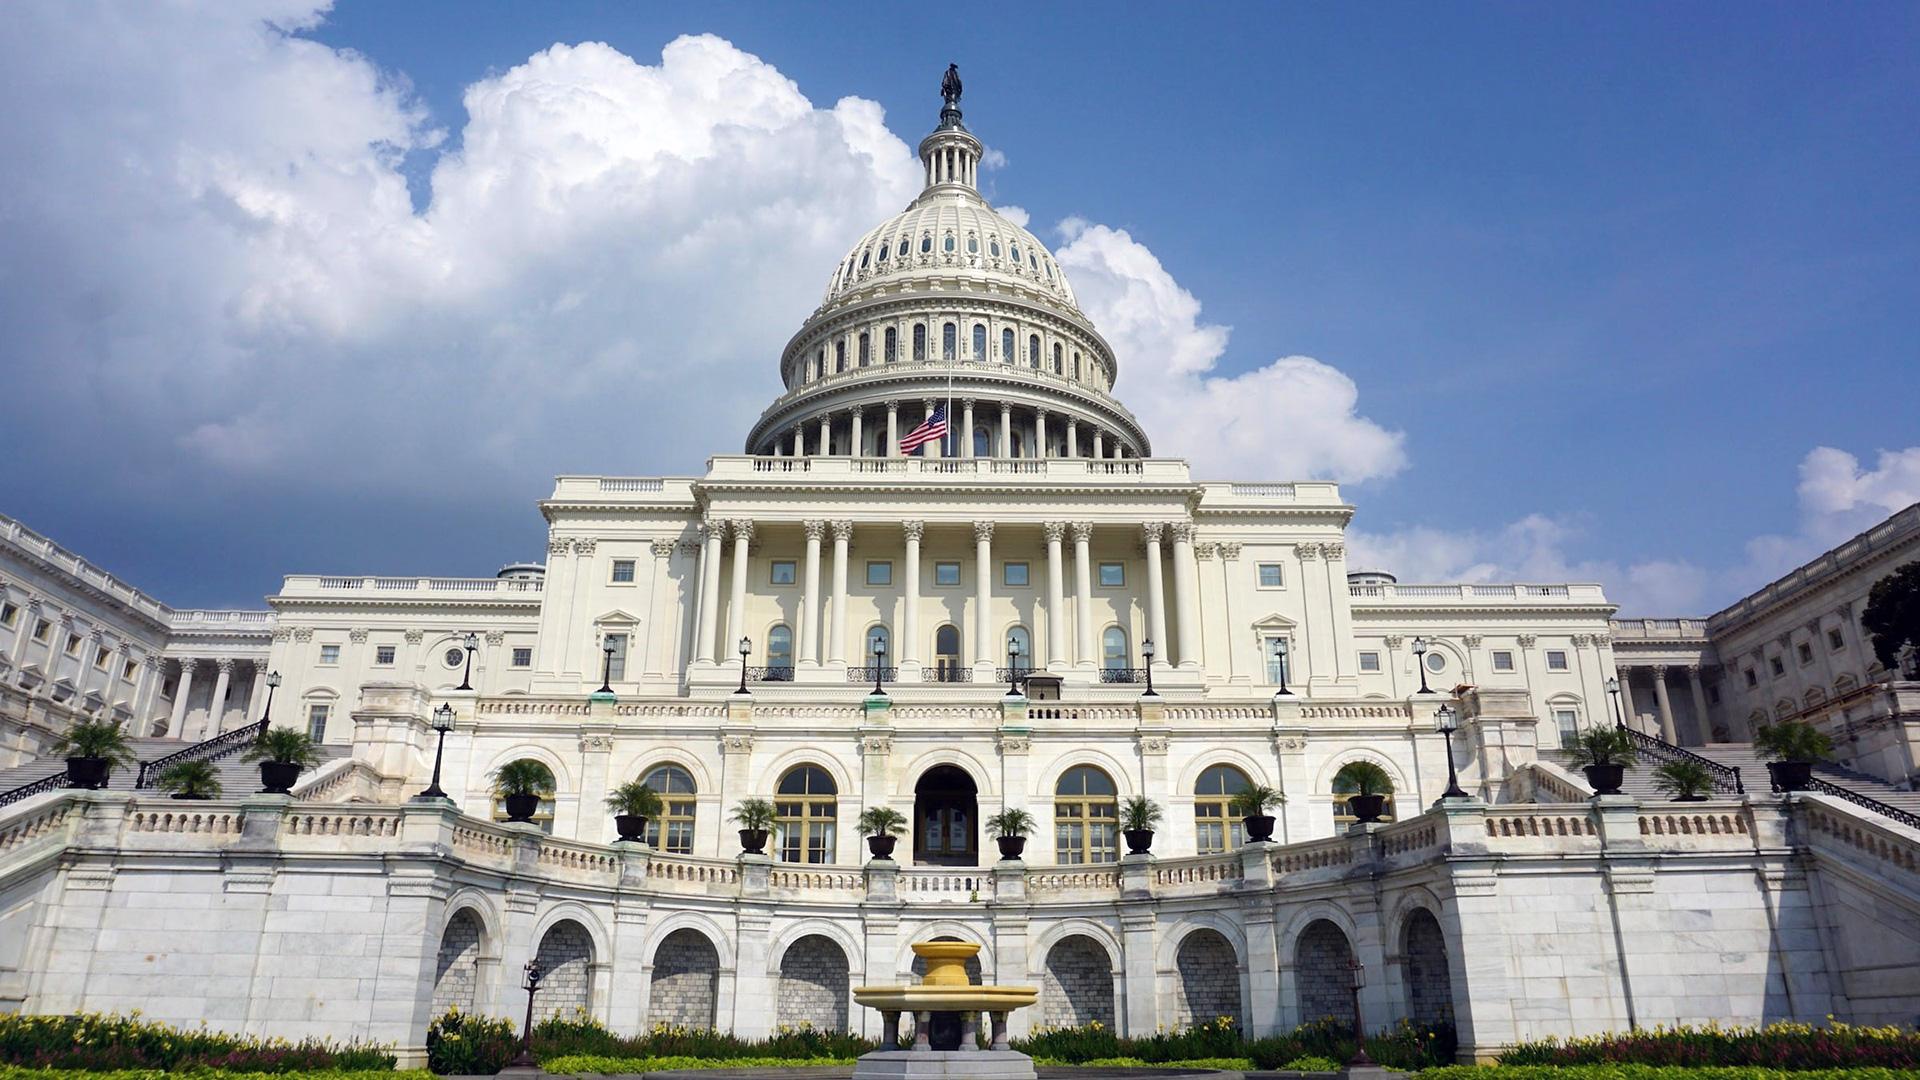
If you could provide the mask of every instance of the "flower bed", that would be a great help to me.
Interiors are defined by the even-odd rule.
[[[1772,1069],[1754,1066],[1664,1066],[1624,1064],[1564,1066],[1537,1065],[1517,1066],[1453,1066],[1424,1070],[1419,1073],[1419,1080],[1920,1080],[1920,1070],[1873,1067],[1804,1070]]]
[[[143,1020],[136,1013],[127,1017],[101,1014],[0,1016],[0,1063],[32,1069],[89,1070],[93,1071],[213,1069],[237,1073],[346,1073],[393,1070],[396,1060],[390,1049],[380,1045],[338,1044],[314,1040],[257,1039],[204,1028],[183,1030]]]
[[[1854,1069],[1864,1067],[1920,1070],[1920,1032],[1896,1027],[1859,1027],[1836,1022],[1822,1028],[1800,1023],[1777,1023],[1761,1028],[1707,1026],[1650,1029],[1565,1040],[1550,1039],[1519,1044],[1499,1057],[1499,1064],[1553,1066],[1620,1064],[1688,1066],[1759,1066],[1776,1070]]]
[[[708,1058],[680,1056],[660,1057],[613,1057],[593,1055],[565,1055],[542,1059],[541,1068],[551,1074],[638,1074],[656,1071],[747,1068],[784,1068],[826,1066],[852,1066],[856,1061],[852,1058],[782,1058],[772,1057]]]
[[[208,1080],[285,1080],[289,1072],[259,1072],[210,1070],[197,1067],[179,1071],[152,1069],[85,1070],[75,1069],[40,1069],[0,1064],[0,1080],[179,1080],[197,1078]],[[298,1071],[298,1075],[315,1080],[436,1080],[433,1074],[424,1070],[359,1070],[317,1069]]]
[[[782,1029],[771,1039],[754,1041],[711,1030],[659,1025],[642,1036],[617,1037],[589,1016],[551,1017],[534,1026],[533,1052],[547,1072],[642,1072],[647,1070],[849,1064],[860,1055],[876,1048],[875,1043],[857,1036],[819,1031],[810,1028]],[[518,1027],[510,1021],[451,1011],[430,1024],[427,1040],[430,1070],[440,1075],[491,1075],[505,1066],[518,1051]],[[571,1064],[582,1059],[621,1064],[620,1068],[590,1068]],[[627,1067],[664,1061],[697,1063]],[[563,1060],[572,1067],[556,1067]]]
[[[1047,1064],[1082,1065],[1125,1059],[1132,1065],[1154,1067],[1201,1060],[1230,1059],[1250,1061],[1256,1070],[1289,1069],[1296,1060],[1307,1057],[1343,1062],[1354,1056],[1355,1042],[1349,1029],[1327,1021],[1304,1025],[1288,1035],[1249,1039],[1243,1037],[1229,1017],[1185,1029],[1135,1038],[1120,1037],[1098,1022],[1078,1028],[1038,1029],[1028,1037],[1013,1041],[1012,1046]],[[1455,1043],[1450,1027],[1422,1028],[1404,1024],[1367,1037],[1368,1054],[1377,1062],[1396,1069],[1421,1069],[1453,1063]]]

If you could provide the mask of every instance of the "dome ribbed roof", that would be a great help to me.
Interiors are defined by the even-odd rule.
[[[1032,233],[997,213],[973,190],[954,183],[929,188],[902,212],[867,233],[835,267],[821,307],[825,308],[879,284],[894,290],[920,276],[949,287],[955,277],[968,278],[1061,305],[1079,314],[1072,290],[1051,252]]]

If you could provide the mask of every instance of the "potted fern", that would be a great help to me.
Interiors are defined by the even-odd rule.
[[[529,759],[518,759],[499,766],[492,774],[493,792],[504,804],[509,822],[532,823],[542,799],[553,792],[554,782],[550,770],[540,762]]]
[[[1383,814],[1387,798],[1393,791],[1391,779],[1382,767],[1370,761],[1354,761],[1343,767],[1335,777],[1336,790],[1350,789],[1347,806],[1359,823],[1376,823]]]
[[[176,762],[162,770],[155,779],[156,787],[171,794],[173,799],[204,800],[219,797],[222,789],[215,763],[204,759],[196,759]]]
[[[1831,738],[1806,721],[1783,721],[1762,727],[1754,735],[1754,745],[1762,755],[1772,759],[1767,765],[1774,790],[1782,792],[1804,791],[1809,787],[1814,764],[1829,758],[1832,752]]]
[[[66,757],[68,784],[72,787],[84,789],[100,789],[106,787],[114,766],[130,767],[138,763],[123,731],[114,723],[104,720],[80,720],[47,746],[47,755]]]
[[[1155,827],[1163,817],[1163,810],[1156,802],[1144,796],[1135,796],[1126,800],[1121,807],[1121,824],[1129,855],[1149,854]]]
[[[890,807],[880,806],[867,808],[858,817],[856,826],[866,838],[870,853],[876,859],[891,860],[899,834],[905,831],[906,819],[900,812]]]
[[[1229,805],[1230,812],[1240,814],[1244,833],[1248,842],[1266,842],[1271,840],[1275,824],[1275,818],[1265,812],[1283,801],[1283,796],[1277,789],[1254,783],[1234,794]]]
[[[1673,796],[1673,801],[1680,802],[1705,801],[1714,785],[1713,777],[1705,766],[1695,761],[1682,759],[1664,763],[1654,773],[1654,783],[1658,789]]]
[[[259,762],[263,793],[289,794],[301,771],[318,763],[319,757],[314,741],[308,734],[291,726],[268,727],[242,754],[244,760]]]
[[[1580,731],[1568,747],[1568,758],[1572,763],[1581,767],[1589,785],[1597,795],[1619,795],[1626,767],[1635,763],[1637,756],[1635,747],[1625,730],[1619,727],[1600,725]]]
[[[1027,838],[1037,827],[1035,820],[1029,812],[1019,808],[1006,808],[985,820],[985,827],[994,837],[1003,860],[1020,860]]]
[[[643,840],[649,819],[659,816],[663,804],[658,794],[642,781],[630,780],[615,788],[604,800],[606,806],[613,814],[620,842],[637,842]]]
[[[761,798],[749,798],[740,800],[729,817],[739,828],[738,834],[744,854],[763,854],[770,832],[776,821],[775,809],[771,801]]]

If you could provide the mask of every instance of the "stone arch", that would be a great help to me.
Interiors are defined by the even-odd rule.
[[[1103,751],[1083,747],[1066,752],[1051,761],[1045,769],[1033,776],[1031,794],[1034,801],[1043,806],[1053,800],[1061,776],[1070,769],[1084,765],[1095,767],[1106,773],[1115,783],[1118,798],[1123,800],[1136,792],[1131,789],[1129,767],[1117,758]]]
[[[651,745],[623,755],[619,766],[610,771],[610,776],[637,780],[657,766],[671,765],[685,770],[694,780],[696,791],[702,796],[719,790],[717,783],[713,780],[705,763],[697,756],[677,746],[667,745]]]
[[[1241,995],[1240,962],[1233,945],[1220,931],[1210,927],[1198,927],[1182,937],[1175,954],[1174,1020],[1177,1027],[1186,1028],[1209,1023],[1221,1017],[1231,1018],[1244,1028],[1244,1013]]]
[[[955,920],[942,919],[919,926],[909,937],[903,935],[896,957],[894,972],[900,977],[923,974],[924,966],[911,951],[911,943],[941,940],[972,942],[981,946],[980,951],[967,967],[970,975],[979,970],[996,970],[992,944],[975,928]]]
[[[1275,779],[1257,758],[1234,748],[1214,747],[1194,756],[1183,766],[1172,794],[1176,799],[1183,795],[1190,800],[1201,774],[1215,765],[1230,765],[1245,774],[1251,783],[1273,786]]]
[[[1416,1025],[1433,1026],[1453,1023],[1450,971],[1444,933],[1434,914],[1426,908],[1418,907],[1410,911],[1402,925],[1401,950],[1405,960],[1403,979],[1406,996],[1406,1017]]]
[[[1073,933],[1059,937],[1045,953],[1040,1003],[1040,1021],[1047,1027],[1082,1027],[1097,1021],[1112,1030],[1115,1026],[1114,962],[1105,944],[1083,933]]]
[[[1294,971],[1298,1017],[1303,1024],[1330,1017],[1344,1023],[1350,1022],[1352,1007],[1352,980],[1351,963],[1353,954],[1347,934],[1331,920],[1321,918],[1309,923],[1296,939],[1294,951]]]
[[[694,927],[684,926],[667,934],[660,940],[653,953],[647,1016],[649,1027],[661,1024],[707,1030],[715,1025],[720,964],[719,955],[711,938]]]
[[[902,800],[909,800],[914,795],[918,781],[927,771],[942,765],[949,765],[964,771],[973,781],[979,796],[984,797],[997,793],[993,775],[976,758],[962,750],[950,748],[938,748],[923,753],[916,757],[903,769],[899,771],[899,780],[896,786],[896,796]]]
[[[481,772],[482,783],[477,787],[483,790],[486,786],[485,778],[501,765],[520,759],[531,759],[545,765],[554,778],[556,793],[575,791],[573,778],[562,759],[548,748],[534,743],[525,743],[514,745],[494,755],[487,763]]]
[[[466,1013],[477,1012],[480,962],[485,936],[483,923],[473,908],[463,907],[453,913],[443,931],[437,954],[432,999],[432,1013],[437,1017],[454,1008]]]
[[[835,754],[816,746],[802,745],[794,748],[769,761],[755,776],[751,784],[751,793],[763,797],[771,797],[781,778],[794,768],[805,765],[813,765],[828,773],[844,800],[862,790],[843,761]]]
[[[540,938],[536,956],[544,973],[538,997],[539,1015],[572,1017],[590,1010],[594,953],[593,936],[583,924],[571,918],[554,921]]]
[[[1333,780],[1342,768],[1356,761],[1366,761],[1380,766],[1390,777],[1395,794],[1412,794],[1412,788],[1399,764],[1390,757],[1364,747],[1349,747],[1333,753],[1322,766],[1313,790],[1316,795],[1326,796],[1332,793]]]
[[[815,932],[801,937],[785,950],[780,960],[776,1005],[776,1023],[781,1026],[839,1033],[848,1031],[850,984],[850,966],[847,953],[836,940]]]

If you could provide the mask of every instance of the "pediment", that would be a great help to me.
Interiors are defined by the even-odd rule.
[[[639,617],[620,609],[614,609],[596,617],[595,625],[634,625],[640,621]]]
[[[1296,627],[1297,623],[1274,611],[1251,623],[1252,628],[1258,631],[1285,630],[1291,630]]]

